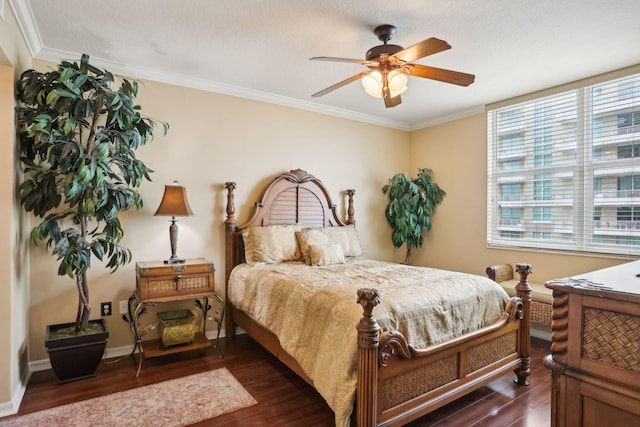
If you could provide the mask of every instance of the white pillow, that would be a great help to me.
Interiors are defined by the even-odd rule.
[[[296,233],[305,263],[310,264],[308,245],[333,244],[338,244],[342,247],[343,253],[345,257],[361,257],[364,252],[360,243],[356,228],[352,225],[347,226],[325,227],[305,228],[300,232]]]
[[[363,255],[364,251],[361,245],[358,234],[356,229],[354,225],[349,225],[341,228],[345,229],[344,230],[347,236],[349,244],[349,250],[345,254],[345,256],[352,257],[360,257]]]
[[[344,253],[341,245],[337,243],[332,244],[320,245],[312,245],[309,247],[310,265],[317,266],[321,266],[339,264],[345,263]]]
[[[317,246],[321,245],[325,245],[329,243],[329,239],[327,235],[318,228],[307,228],[296,232],[296,236],[298,240],[302,255],[303,258],[306,264],[311,265],[310,246],[314,245]]]
[[[295,224],[291,225],[276,225],[264,227],[252,227],[242,232],[245,250],[245,259],[248,264],[269,263],[275,263],[299,260],[301,257],[301,251],[295,233],[303,228],[301,224]]]

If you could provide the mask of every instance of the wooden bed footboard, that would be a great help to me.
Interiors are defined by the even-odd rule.
[[[527,378],[530,373],[530,345],[529,328],[531,288],[527,280],[532,267],[528,264],[518,264],[517,270],[520,275],[520,282],[517,287],[519,296],[510,299],[503,313],[495,323],[484,328],[444,342],[421,349],[412,348],[400,332],[382,332],[373,314],[373,309],[379,302],[379,292],[374,289],[359,289],[358,302],[363,306],[363,316],[357,326],[358,334],[358,364],[356,418],[357,426],[401,425],[426,414],[482,386],[512,370],[516,373],[515,383],[528,386]]]

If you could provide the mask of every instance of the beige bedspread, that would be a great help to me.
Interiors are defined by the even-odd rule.
[[[345,264],[317,267],[308,266],[301,262],[292,262],[254,266],[243,264],[236,267],[230,277],[228,298],[237,307],[248,313],[277,335],[283,348],[296,359],[335,413],[337,426],[348,426],[355,396],[357,340],[356,325],[362,315],[362,307],[355,302],[357,289],[367,287],[379,289],[381,303],[374,311],[374,315],[384,330],[392,329],[401,332],[414,347],[420,348],[483,327],[496,321],[504,309],[508,296],[500,286],[488,278],[469,274],[360,259],[352,259]]]

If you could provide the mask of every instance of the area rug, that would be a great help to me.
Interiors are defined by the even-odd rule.
[[[0,426],[74,426],[78,427],[97,426],[185,426],[191,424],[256,404],[257,402],[232,374],[225,368],[215,370],[166,381],[83,401],[73,403],[0,421]]]

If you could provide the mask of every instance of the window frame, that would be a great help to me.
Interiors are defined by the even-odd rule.
[[[601,196],[612,193],[610,187],[603,191],[602,176],[612,179],[605,172],[599,171],[607,161],[613,163],[609,153],[611,148],[593,140],[600,138],[631,135],[628,141],[613,142],[609,145],[621,148],[618,160],[625,159],[632,163],[630,175],[640,175],[640,90],[640,72],[635,74],[572,85],[566,90],[545,91],[540,96],[528,95],[523,100],[505,101],[487,107],[488,151],[487,212],[487,245],[492,248],[511,248],[591,254],[622,255],[640,255],[640,225],[637,234],[600,235],[599,227],[611,227],[610,234],[625,226],[614,219],[609,222],[603,220],[603,208],[595,198],[597,192]],[[558,216],[552,205],[559,196],[551,191],[560,167],[553,164],[553,154],[558,146],[575,138],[575,161],[569,169],[570,183],[560,187],[567,193],[572,192],[573,203]],[[515,201],[513,194],[502,194],[502,188],[516,187],[515,173],[520,173],[521,187],[520,193],[523,209],[520,230],[500,228],[500,205],[514,209],[518,204],[506,205],[506,201]],[[551,129],[555,121],[553,104],[563,97],[575,96],[575,107],[562,112],[565,120],[575,122],[574,136],[570,131],[556,135]],[[595,112],[611,106],[614,102],[627,103],[629,108],[611,114],[615,118],[612,123]],[[517,150],[530,158],[529,163],[522,159],[523,168],[502,167],[502,162],[514,164]],[[638,200],[633,199],[635,190],[631,199],[632,219],[637,217],[636,210],[640,210],[640,190]],[[617,102],[611,94],[610,85],[616,85]],[[553,227],[558,224],[565,225],[564,231],[555,231]],[[510,150],[509,155],[500,149],[503,142]],[[609,207],[607,212],[618,212],[619,208]],[[531,226],[538,222],[538,229]],[[623,241],[634,242],[627,245]],[[506,118],[506,123],[499,122]],[[628,142],[625,149],[623,142]]]

